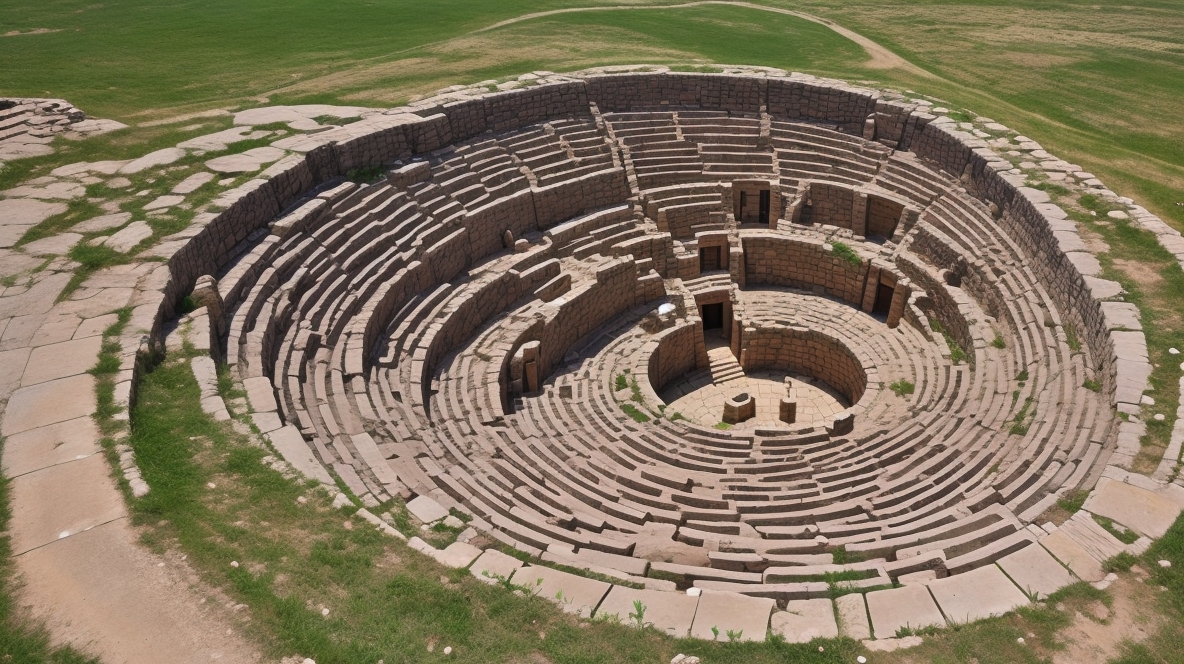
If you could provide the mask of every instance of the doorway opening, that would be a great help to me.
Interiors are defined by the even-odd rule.
[[[890,310],[894,294],[895,287],[880,283],[877,288],[876,296],[872,312],[873,314],[887,316]]]
[[[706,304],[701,306],[701,314],[704,330],[722,330],[724,321],[724,306],[722,302],[715,304]]]

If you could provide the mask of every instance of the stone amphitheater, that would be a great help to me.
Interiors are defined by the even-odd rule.
[[[911,630],[962,623],[1009,611],[1079,580],[1102,581],[1102,561],[1122,551],[1141,552],[1184,508],[1184,488],[1174,482],[1180,435],[1153,477],[1129,471],[1144,430],[1138,418],[1151,369],[1136,307],[1107,279],[1065,213],[1027,181],[1006,152],[1050,163],[1056,159],[1002,125],[964,126],[927,102],[802,75],[752,69],[722,74],[601,70],[529,81],[505,92],[457,90],[320,133],[294,135],[273,144],[288,155],[222,199],[225,207],[166,244],[167,267],[141,279],[116,399],[133,402],[136,376],[181,330],[243,381],[255,426],[289,466],[336,492],[339,478],[376,528],[405,539],[378,508],[397,496],[424,525],[461,513],[472,518],[461,540],[440,551],[413,537],[410,546],[483,579],[528,586],[580,616],[628,615],[641,600],[653,625],[675,636],[763,641],[772,632],[794,643],[841,635],[889,645]],[[1083,510],[1058,527],[1040,518],[1057,500],[1080,489],[1092,490]],[[1142,536],[1125,545],[1088,515],[1109,517]],[[218,419],[229,419],[225,404],[210,388],[202,405]],[[214,362],[200,357],[193,370],[212,385]]]

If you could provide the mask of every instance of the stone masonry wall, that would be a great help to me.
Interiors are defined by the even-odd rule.
[[[819,379],[848,398],[852,405],[859,401],[867,387],[867,372],[852,351],[842,342],[816,330],[778,325],[763,325],[758,327],[746,327],[743,335],[741,363],[745,371],[776,370],[802,374]]]
[[[859,307],[862,303],[867,268],[866,263],[856,266],[824,249],[822,240],[803,237],[790,237],[762,231],[747,231],[740,234],[744,249],[745,279],[747,286],[766,284],[799,288],[808,290],[817,289]]]

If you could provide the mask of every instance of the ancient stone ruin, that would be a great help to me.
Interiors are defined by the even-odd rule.
[[[833,595],[845,634],[861,639],[1002,613],[1101,570],[1032,522],[1065,493],[1094,486],[1108,465],[1126,465],[1134,454],[1114,411],[1137,410],[1149,369],[1143,335],[1123,326],[1134,306],[1108,300],[1118,294],[1063,214],[978,138],[910,100],[807,76],[597,73],[468,99],[436,99],[277,145],[296,152],[272,167],[173,253],[156,330],[195,289],[208,314],[208,345],[246,383],[257,426],[295,469],[330,485],[335,474],[369,507],[400,495],[426,523],[458,510],[476,531],[532,557],[529,567],[494,549],[416,547],[484,578],[527,579],[580,615],[628,614],[640,598],[659,629],[705,638],[764,639],[768,627],[794,641],[837,634]],[[632,584],[615,585],[554,570],[549,564],[582,567]]]

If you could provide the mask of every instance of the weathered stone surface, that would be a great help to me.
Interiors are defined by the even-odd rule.
[[[582,577],[545,567],[527,565],[516,570],[510,580],[516,586],[524,591],[554,601],[564,612],[576,614],[584,618],[589,618],[611,587],[608,583]]]
[[[12,247],[28,229],[55,215],[63,213],[68,209],[66,203],[51,202],[29,199],[12,198],[0,200],[0,248]]]
[[[425,523],[432,523],[448,516],[448,510],[431,498],[424,495],[420,495],[408,502],[407,507],[408,511],[419,520]]]
[[[278,148],[270,147],[258,147],[241,153],[216,158],[206,162],[206,167],[213,171],[220,173],[242,173],[251,172],[261,169],[264,165],[277,160],[284,156],[286,152]]]
[[[441,564],[451,568],[463,568],[468,566],[477,558],[482,554],[482,550],[464,542],[454,542],[433,556]]]
[[[838,615],[840,633],[846,637],[859,640],[871,638],[871,629],[864,596],[860,593],[853,593],[836,597],[835,604]]]
[[[1161,538],[1171,526],[1184,508],[1184,492],[1174,492],[1170,489],[1152,491],[1104,477],[1099,482],[1084,507],[1089,511],[1108,518],[1151,538]]]
[[[127,515],[120,493],[112,490],[109,465],[103,455],[96,453],[78,460],[51,466],[19,476],[12,481],[13,500],[22,506],[21,510],[13,515],[10,527],[13,544],[13,554],[17,555]]]
[[[184,149],[175,147],[162,149],[153,152],[131,161],[120,168],[119,173],[124,174],[135,174],[149,169],[172,164],[187,155]]]
[[[37,347],[33,350],[21,381],[23,387],[83,373],[93,368],[97,362],[103,339],[97,335],[92,337]]]
[[[90,415],[94,412],[96,402],[95,391],[95,379],[88,374],[84,374],[42,383],[17,390],[10,399],[5,412],[0,435],[9,436],[40,427]]]
[[[284,459],[298,471],[307,477],[331,486],[334,485],[332,478],[316,458],[296,427],[288,425],[267,434],[267,438]]]
[[[623,586],[613,586],[597,610],[594,617],[601,618],[614,615],[622,624],[633,626],[649,625],[674,637],[682,638],[688,636],[700,598],[682,593],[628,588]],[[642,614],[638,616],[636,602],[640,602],[643,609]]]
[[[83,417],[30,430],[7,437],[2,458],[5,477],[14,477],[59,464],[76,460],[100,452],[99,431],[93,417]]]
[[[945,626],[945,620],[927,588],[922,584],[892,589],[875,591],[865,594],[874,635],[878,639],[895,637],[901,629],[917,630],[933,626]]]
[[[928,584],[929,590],[948,620],[957,624],[963,624],[1002,614],[1029,603],[1029,599],[994,565],[988,565],[971,571],[932,581]]]
[[[1083,548],[1064,533],[1058,530],[1041,539],[1039,543],[1079,578],[1085,581],[1093,582],[1100,581],[1105,575],[1100,562],[1088,554]]]
[[[144,221],[136,221],[114,234],[102,240],[101,244],[122,253],[127,253],[137,246],[143,241],[151,237],[153,232],[150,226]]]
[[[1034,595],[1039,599],[1044,598],[1065,586],[1072,584],[1075,580],[1067,570],[1041,546],[1028,546],[997,561],[999,566],[1018,586],[1025,594]]]
[[[831,600],[823,598],[803,600],[792,600],[788,602],[785,611],[777,611],[773,613],[770,624],[772,632],[780,635],[789,643],[807,643],[815,638],[831,639],[836,638],[839,633]]]
[[[728,642],[732,638],[738,641],[764,641],[767,636],[770,615],[775,605],[774,599],[751,597],[730,592],[703,590],[691,629],[691,637]],[[713,632],[713,627],[719,633]]]
[[[191,175],[173,187],[171,193],[175,194],[186,195],[192,193],[206,184],[212,181],[216,176],[212,173],[202,171]]]
[[[522,567],[523,563],[518,559],[503,553],[495,549],[490,548],[483,552],[472,564],[469,569],[472,575],[481,581],[492,584],[498,582],[498,578],[509,579],[518,568]]]
[[[63,233],[24,244],[22,248],[29,255],[38,256],[61,255],[65,254],[76,244],[81,240],[82,236],[76,233]]]
[[[130,221],[132,217],[132,213],[128,212],[121,212],[111,214],[103,215],[86,220],[74,225],[71,229],[79,233],[92,233],[121,227]]]

